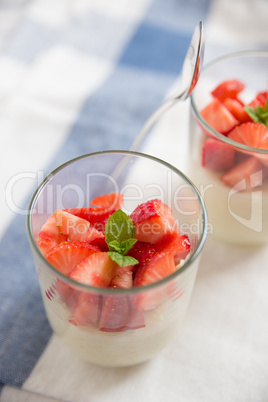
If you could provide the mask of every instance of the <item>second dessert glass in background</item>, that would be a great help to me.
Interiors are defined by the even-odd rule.
[[[208,215],[208,232],[223,241],[241,245],[247,245],[268,244],[268,149],[262,149],[235,142],[209,125],[200,112],[213,100],[211,93],[218,85],[227,80],[238,80],[246,86],[239,96],[245,105],[253,100],[257,94],[263,91],[267,91],[268,79],[268,52],[262,51],[248,51],[227,55],[214,60],[205,66],[201,74],[199,81],[191,98],[190,129],[188,166],[187,173],[199,190],[207,207]],[[212,163],[206,163],[203,159],[211,157],[218,160],[213,169]],[[210,155],[204,155],[204,144],[209,141]],[[220,167],[219,158],[223,158],[224,163]],[[215,103],[215,117],[217,112]],[[233,160],[229,164],[228,158]],[[215,145],[215,140],[219,146]]]

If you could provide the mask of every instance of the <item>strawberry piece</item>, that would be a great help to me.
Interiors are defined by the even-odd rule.
[[[268,175],[268,169],[263,166],[257,158],[253,157],[248,157],[248,158],[236,165],[230,170],[221,177],[222,181],[227,185],[232,188],[236,188],[238,191],[249,190],[263,184],[263,178]]]
[[[72,312],[75,306],[76,306],[79,295],[79,292],[68,284],[59,279],[58,279],[55,285],[55,289],[56,293],[58,293],[62,302],[63,302]]]
[[[133,266],[126,266],[120,267],[122,266],[117,266],[114,277],[112,279],[109,286],[113,288],[118,288],[127,289],[132,287],[133,285]]]
[[[173,234],[165,236],[162,240],[156,244],[152,244],[145,242],[137,241],[133,247],[127,254],[135,258],[139,261],[138,267],[134,266],[134,270],[135,269],[149,265],[155,256],[162,253],[172,253],[175,261],[176,266],[180,261],[180,260],[185,259],[190,251],[190,243],[189,239],[187,235],[181,235],[178,233],[173,233]]]
[[[89,242],[97,238],[104,238],[104,234],[93,227],[91,227],[89,222],[82,218],[69,213],[70,212],[60,210],[55,212],[57,226],[60,232],[65,235],[72,240],[77,241],[85,241]]]
[[[66,241],[68,237],[60,233],[58,228],[56,224],[56,219],[55,212],[54,214],[50,216],[42,227],[41,230],[39,234],[38,245],[43,255],[44,255],[51,249],[60,243]]]
[[[250,122],[242,124],[234,129],[228,136],[232,140],[251,147],[268,150],[268,130],[265,125],[261,123]],[[255,155],[261,162],[268,166],[268,155],[264,155],[258,154],[260,155]]]
[[[235,153],[234,149],[227,144],[217,140],[210,138],[204,142],[202,149],[202,166],[217,171],[227,170],[231,168],[234,163]]]
[[[175,272],[176,269],[172,253],[160,253],[155,256],[148,265],[143,266],[138,268],[135,278],[134,282],[134,286],[143,286],[148,285],[163,279],[168,276]],[[136,301],[136,307],[145,311],[154,309],[164,302],[171,291],[173,286],[172,283],[164,287],[160,287],[143,292],[137,296]]]
[[[236,99],[228,98],[226,98],[223,102],[223,104],[231,113],[239,123],[243,123],[252,121],[252,120],[245,110],[244,107],[241,103],[241,102]]]
[[[124,296],[116,296],[112,295],[106,297],[103,303],[102,308],[99,326],[99,330],[107,332],[116,332],[128,330],[141,328],[145,326],[143,312],[135,307],[131,302],[128,297]]]
[[[110,283],[115,274],[117,264],[110,258],[106,252],[98,252],[93,254],[92,254],[80,261],[72,270],[70,274],[70,278],[78,282],[88,285],[98,287],[107,287]]]
[[[118,210],[118,209],[122,208],[123,200],[123,195],[120,193],[108,193],[110,194],[105,194],[97,197],[92,200],[90,204],[92,206],[97,206],[106,209]]]
[[[238,121],[226,107],[215,97],[204,109],[202,109],[200,113],[203,118],[212,128],[221,133],[226,135],[229,132],[236,126],[240,123]]]
[[[253,107],[251,108],[256,108],[258,106],[263,107],[265,106],[267,101],[268,101],[268,91],[264,91],[257,94],[255,98],[250,102],[248,106]]]
[[[96,247],[100,250],[98,251],[105,251],[105,252],[109,251],[107,244],[105,240],[105,237],[97,237],[99,238],[95,238],[88,243],[92,245],[92,246]]]
[[[100,331],[113,332],[122,331],[126,330],[126,326],[130,313],[130,309],[128,301],[126,297],[116,296],[107,296],[104,301],[102,308],[99,327]]]
[[[85,242],[79,242],[72,241],[68,242],[63,242],[59,244],[50,250],[45,256],[48,262],[52,265],[59,271],[64,274],[68,276],[71,272],[74,267],[83,259],[91,254],[95,253],[99,250]]]
[[[143,266],[138,268],[135,277],[134,282],[134,286],[144,286],[159,281],[175,272],[176,270],[173,254],[171,253],[159,253],[151,260],[149,264]]]
[[[72,324],[76,326],[86,326],[91,325],[95,326],[98,324],[101,312],[102,301],[102,297],[100,295],[85,293],[87,292],[80,292],[80,294],[72,315],[71,319],[68,321]]]
[[[76,208],[66,209],[65,211],[71,214],[86,220],[90,223],[92,227],[103,233],[104,233],[105,229],[105,225],[110,215],[114,213],[116,209],[107,209],[100,207],[84,207],[82,208]]]
[[[161,240],[165,235],[173,233],[178,232],[178,228],[173,216],[171,209],[169,207],[159,200],[151,200],[139,205],[131,214],[130,216],[135,226],[135,238],[141,241],[145,241],[153,244]]]
[[[229,98],[236,99],[238,94],[239,93],[244,90],[245,85],[241,82],[235,79],[233,80],[227,80],[221,83],[211,92],[212,96],[218,99],[222,102],[227,98]]]

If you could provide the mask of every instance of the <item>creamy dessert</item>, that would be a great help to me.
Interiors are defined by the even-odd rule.
[[[244,83],[237,80],[229,80],[221,83],[211,91],[211,101],[199,111],[201,117],[200,120],[193,114],[191,118],[189,175],[199,189],[207,207],[209,226],[209,231],[222,240],[238,244],[254,244],[267,243],[268,237],[268,103],[268,91],[258,92],[250,102],[245,103],[243,99]]]
[[[189,255],[191,245],[188,236],[180,233],[178,226],[169,207],[157,199],[138,205],[129,216],[122,209],[123,195],[112,193],[95,198],[89,207],[55,211],[42,226],[38,239],[38,245],[45,258],[60,274],[51,282],[51,273],[46,269],[40,269],[38,273],[47,315],[55,333],[72,349],[83,358],[93,363],[109,366],[127,366],[147,360],[165,346],[180,326],[190,297],[198,264],[197,258],[189,269],[181,273],[179,283],[175,278],[165,283],[158,282],[173,274],[182,267]]]

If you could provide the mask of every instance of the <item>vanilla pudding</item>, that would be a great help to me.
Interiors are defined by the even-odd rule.
[[[240,52],[223,56],[207,64],[204,68],[194,92],[191,96],[191,107],[187,173],[199,190],[207,208],[208,218],[208,233],[226,242],[242,245],[249,245],[268,244],[268,155],[267,138],[268,132],[267,121],[263,116],[268,100],[267,86],[268,52]]]
[[[187,309],[194,283],[198,267],[199,256],[187,270],[183,271],[178,282],[177,290],[173,291],[174,295],[154,309],[144,312],[144,327],[120,332],[107,332],[101,331],[95,326],[90,325],[84,326],[75,326],[70,321],[72,314],[70,310],[62,300],[60,295],[57,291],[51,292],[49,298],[47,295],[53,280],[50,273],[43,270],[39,270],[39,277],[44,304],[47,316],[54,332],[70,349],[83,359],[89,362],[103,366],[120,367],[134,365],[145,361],[155,356],[160,351],[173,339],[178,336]]]

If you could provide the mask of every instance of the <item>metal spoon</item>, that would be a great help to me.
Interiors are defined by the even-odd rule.
[[[200,73],[203,63],[204,52],[204,48],[203,27],[202,20],[196,27],[194,32],[183,64],[182,73],[182,83],[180,91],[176,94],[166,100],[148,119],[130,147],[130,151],[136,151],[142,141],[146,135],[161,116],[162,114],[170,108],[178,101],[183,101],[190,95],[194,88],[199,78]]]

